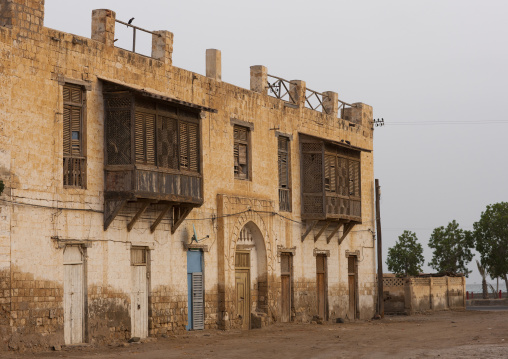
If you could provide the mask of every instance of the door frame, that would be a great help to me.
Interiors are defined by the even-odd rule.
[[[289,252],[281,252],[279,253],[281,265],[281,298],[280,311],[281,323],[282,321],[283,309],[282,302],[283,304],[282,281],[282,276],[289,276],[289,303],[288,323],[293,321],[292,314],[292,310],[294,303],[294,294],[293,271],[293,264],[294,256],[292,252],[288,251]],[[282,260],[283,255],[289,257],[289,272],[282,272]]]
[[[65,262],[64,255],[66,248],[71,246],[78,247],[81,253],[82,275],[83,280],[82,281],[83,308],[82,309],[82,343],[88,343],[89,340],[88,335],[88,297],[87,274],[87,246],[82,243],[75,243],[71,241],[63,247],[62,257],[64,268],[64,284],[63,295],[65,295],[65,265],[71,265]],[[65,301],[63,304],[65,314]],[[64,331],[65,329],[65,317],[64,319]]]
[[[235,304],[237,304],[236,281],[236,276],[237,272],[247,272],[247,285],[246,287],[248,291],[248,296],[247,294],[248,300],[247,306],[248,318],[248,324],[247,329],[250,330],[252,322],[251,319],[251,309],[252,305],[251,300],[251,275],[250,271],[251,271],[250,265],[251,259],[251,252],[248,250],[236,250],[235,253]],[[249,265],[248,267],[244,266],[238,266],[237,264],[236,257],[237,253],[248,254],[249,259],[248,263]],[[238,310],[237,311],[236,315],[239,315]],[[235,306],[238,308],[238,305]]]
[[[353,273],[354,279],[354,305],[353,318],[350,319],[360,319],[359,302],[359,283],[358,276],[359,278],[358,271],[358,255],[354,254],[347,254],[347,267],[348,285],[349,299],[351,295],[349,285],[349,278],[352,272]],[[351,257],[354,261],[353,268],[354,272],[349,271],[349,260]],[[349,300],[348,301],[348,307],[349,305]],[[349,307],[348,310],[349,313]]]
[[[151,268],[150,264],[151,262],[151,258],[150,247],[146,246],[138,245],[131,245],[129,252],[130,259],[129,264],[130,269],[131,295],[131,309],[130,313],[131,319],[131,338],[133,335],[133,323],[134,319],[133,314],[133,307],[134,303],[132,303],[133,288],[132,267],[137,266],[146,266],[146,285],[147,325],[147,334],[146,338],[150,336],[150,323],[152,316],[152,311],[151,309],[152,305],[151,301],[152,299],[150,294],[151,292]],[[132,264],[132,249],[140,249],[144,250],[145,254],[145,264]]]

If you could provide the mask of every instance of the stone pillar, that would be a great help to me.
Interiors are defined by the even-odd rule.
[[[114,46],[115,26],[115,22],[116,14],[114,11],[106,9],[97,9],[92,11],[92,32],[91,37],[92,39],[103,43],[107,46]]]
[[[161,61],[168,65],[172,66],[172,62],[173,42],[174,36],[172,32],[163,30],[159,31],[155,31],[152,35],[152,48],[151,57]]]
[[[325,91],[327,92],[323,92],[322,105],[322,112],[335,117],[338,117],[338,94],[334,92],[330,91]]]
[[[11,27],[19,27],[34,32],[38,32],[44,21],[44,0],[0,0],[0,26]]]
[[[371,106],[361,103],[354,103],[353,105],[354,107],[344,109],[343,114],[343,119],[355,124],[361,125],[367,127],[373,120],[373,110]]]
[[[250,90],[256,92],[261,93],[266,95],[267,93],[268,80],[267,75],[267,69],[265,66],[258,65],[250,67]]]
[[[292,100],[293,103],[299,107],[305,107],[306,93],[306,85],[305,81],[299,80],[291,80],[290,83],[290,87],[289,92],[291,96]]]
[[[221,51],[216,49],[206,49],[206,76],[215,80],[221,81]]]

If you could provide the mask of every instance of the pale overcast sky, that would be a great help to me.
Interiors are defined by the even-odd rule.
[[[384,258],[404,229],[414,231],[425,248],[425,271],[432,271],[427,265],[433,255],[427,245],[432,229],[456,219],[463,229],[470,229],[488,204],[508,200],[508,165],[506,160],[508,123],[505,106],[508,93],[508,0],[429,0],[421,1],[399,0],[312,1],[290,0],[227,1],[97,0],[78,1],[46,0],[45,26],[90,38],[91,9],[107,8],[115,11],[119,20],[127,21],[135,16],[134,25],[151,30],[168,30],[174,33],[173,65],[202,74],[205,74],[205,49],[214,48],[222,50],[222,81],[249,88],[249,66],[267,65],[269,73],[288,79],[303,79],[312,90],[339,92],[339,98],[347,102],[363,102],[374,107],[374,118],[384,118],[386,125],[375,129],[375,175],[382,187],[382,217]],[[131,48],[132,34],[123,26],[117,26],[117,46]],[[150,54],[150,38],[138,32],[138,50]],[[481,281],[475,264],[471,263],[471,281]]]

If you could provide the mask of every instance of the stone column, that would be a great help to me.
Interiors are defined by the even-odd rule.
[[[152,48],[151,57],[155,59],[159,60],[170,66],[172,65],[172,61],[173,43],[174,36],[172,32],[162,30],[160,31],[155,31],[152,35]]]
[[[221,81],[221,51],[216,49],[206,49],[206,76],[215,80]]]
[[[373,121],[373,111],[371,106],[361,103],[354,103],[352,107],[344,109],[343,114],[343,119],[348,121],[352,123],[368,127],[369,123]]]
[[[103,43],[107,46],[114,46],[115,26],[116,13],[114,11],[106,9],[97,9],[92,11],[92,32],[91,37],[92,39]]]
[[[305,81],[299,80],[291,80],[290,83],[290,87],[289,92],[291,96],[292,100],[290,99],[293,103],[299,107],[305,107],[305,101],[306,85]]]
[[[251,91],[257,92],[266,95],[267,93],[268,80],[267,75],[267,69],[265,66],[258,65],[250,67],[250,87]]]
[[[332,116],[337,117],[338,115],[338,94],[335,92],[329,91],[325,91],[327,92],[323,92],[322,107],[322,112]]]

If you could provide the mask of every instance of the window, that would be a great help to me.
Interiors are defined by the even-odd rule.
[[[152,103],[153,110],[149,110],[136,106],[135,115],[135,163],[195,172],[199,172],[199,126],[196,114],[173,108],[166,108]],[[188,121],[181,118],[189,118]]]
[[[63,184],[67,187],[71,187],[86,188],[86,168],[84,128],[85,93],[82,87],[68,84],[63,85],[63,101],[64,105],[63,114]]]
[[[245,180],[249,180],[249,165],[248,161],[249,151],[248,139],[249,133],[249,129],[246,127],[234,125],[234,174],[235,178]]]
[[[291,211],[291,203],[290,180],[290,165],[289,138],[284,136],[278,136],[278,166],[279,188],[279,210],[289,212]]]

